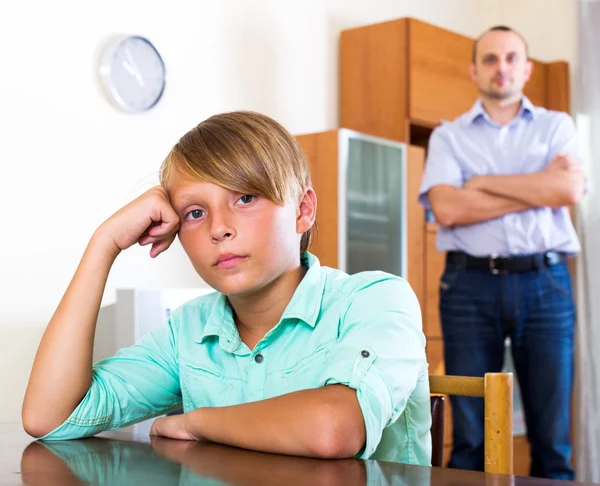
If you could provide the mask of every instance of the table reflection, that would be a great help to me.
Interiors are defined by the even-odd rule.
[[[21,467],[24,484],[34,486],[93,484],[129,485],[134,484],[173,484],[192,485],[199,484],[268,485],[328,485],[361,486],[369,484],[384,484],[377,477],[377,464],[352,459],[332,461],[268,454],[244,450],[207,442],[187,442],[154,437],[150,443],[145,443],[99,438],[81,440],[52,442],[34,442],[27,446],[22,455]]]
[[[24,450],[21,459],[21,470],[23,483],[30,486],[67,486],[88,484],[131,485],[258,485],[262,486],[279,485],[368,486],[428,486],[432,485],[455,486],[485,485],[490,486],[515,486],[515,478],[510,476],[490,475],[474,472],[351,459],[343,460],[324,460],[260,453],[207,442],[190,442],[154,437],[142,443],[129,435],[111,432],[109,438],[101,437],[72,441],[32,442]],[[531,478],[516,478],[524,481],[523,485],[530,484]]]

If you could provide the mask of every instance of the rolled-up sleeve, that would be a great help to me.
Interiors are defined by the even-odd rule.
[[[384,428],[394,423],[403,412],[420,376],[427,371],[425,346],[420,307],[415,295],[408,283],[402,279],[381,273],[380,277],[370,281],[350,295],[347,310],[341,321],[339,339],[332,351],[329,367],[324,372],[323,380],[325,384],[344,384],[356,390],[366,429],[366,443],[360,457],[369,458],[375,451],[381,439]]]
[[[430,138],[426,162],[422,181],[419,192],[419,202],[426,208],[431,208],[428,194],[431,188],[443,184],[450,185],[456,187],[462,187],[464,182],[462,172],[459,164],[453,154],[452,148],[449,139],[450,135],[447,127],[443,125],[434,130]]]
[[[180,407],[182,402],[177,357],[176,333],[178,328],[176,320],[172,318],[167,325],[147,335],[137,344],[119,351],[115,356],[96,363],[93,368],[91,386],[83,399],[65,422],[40,440],[62,440],[89,437],[105,430],[121,428],[165,413]]]

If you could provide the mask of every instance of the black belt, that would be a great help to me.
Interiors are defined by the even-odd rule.
[[[482,269],[487,269],[493,274],[504,274],[529,271],[538,270],[560,263],[565,262],[567,258],[565,254],[554,251],[550,251],[543,253],[502,257],[474,257],[463,252],[449,251],[446,257],[446,262],[465,268]]]

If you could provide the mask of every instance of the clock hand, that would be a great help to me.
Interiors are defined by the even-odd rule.
[[[132,77],[136,77],[137,79],[138,74],[127,61],[122,61],[122,65],[125,69]]]
[[[136,78],[141,87],[145,85],[145,83],[136,64],[134,59],[129,50],[128,47],[125,47],[125,54],[128,59],[130,66],[131,67],[135,70],[135,74],[132,75],[136,77]]]
[[[125,69],[131,76],[135,78],[139,85],[142,86],[144,85],[144,82],[139,73],[134,70],[131,66],[130,64],[125,61],[122,61],[122,65]]]

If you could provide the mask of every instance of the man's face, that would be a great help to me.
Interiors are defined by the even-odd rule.
[[[524,43],[520,36],[513,32],[499,31],[492,31],[485,34],[478,42],[475,63],[471,65],[471,78],[483,96],[495,100],[508,100],[521,97],[524,85],[529,80],[532,69],[532,63],[527,59],[526,48]]]

